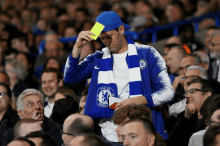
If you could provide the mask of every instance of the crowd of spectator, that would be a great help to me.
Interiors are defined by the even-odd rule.
[[[116,133],[108,132],[108,127],[104,130],[100,128],[103,119],[95,119],[84,114],[85,105],[90,84],[90,79],[86,79],[75,84],[67,84],[63,79],[66,61],[72,50],[79,33],[85,30],[89,31],[95,23],[97,16],[104,11],[114,11],[120,16],[123,22],[130,25],[132,31],[139,32],[159,26],[205,15],[220,10],[220,0],[80,0],[2,0],[0,4],[0,145],[19,146],[72,146],[76,145],[85,146],[112,146],[116,145],[135,146],[212,146],[220,144],[220,29],[213,18],[205,19],[199,22],[199,30],[206,31],[204,43],[195,36],[193,24],[186,24],[179,27],[179,36],[173,36],[172,30],[168,29],[160,31],[157,36],[158,40],[166,39],[166,45],[156,50],[162,50],[161,55],[166,62],[169,78],[175,93],[171,101],[164,103],[156,108],[145,105],[137,105],[133,104],[124,106],[117,109],[111,119]],[[88,55],[101,50],[105,45],[98,39],[85,44],[80,54],[79,61],[83,61]],[[153,110],[160,111],[163,122],[163,134],[159,130]],[[148,39],[145,42],[150,43],[152,34],[145,34],[141,37]],[[144,40],[130,36],[136,43],[143,44]]]

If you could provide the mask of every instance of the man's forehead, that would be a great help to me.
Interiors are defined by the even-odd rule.
[[[200,89],[201,88],[201,84],[199,83],[193,83],[188,86],[188,90],[195,88]]]
[[[219,42],[220,40],[220,34],[217,34],[217,35],[213,37],[211,41],[212,43]]]
[[[52,78],[53,78],[53,79],[58,77],[56,77],[56,73],[54,72],[46,72],[42,74],[41,80],[48,80]]]
[[[201,74],[200,70],[193,69],[191,70],[187,70],[186,74],[185,75],[187,76],[196,75],[200,77],[201,77],[201,76],[200,72]]]
[[[24,101],[28,102],[29,101],[42,101],[41,97],[37,95],[32,94],[34,95],[29,95],[25,97],[24,96]]]

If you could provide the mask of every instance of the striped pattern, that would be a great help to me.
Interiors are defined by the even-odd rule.
[[[128,46],[128,55],[126,58],[129,70],[129,80],[130,94],[130,98],[138,96],[142,96],[141,77],[139,62],[139,58],[137,52],[136,46],[134,44],[129,38],[127,38]],[[113,58],[108,48],[107,47],[102,49],[103,55],[102,59],[100,62],[100,64],[98,76],[98,87],[105,86],[109,86],[113,88],[111,89],[115,89],[117,90],[117,86],[115,82],[113,71]],[[116,91],[115,91],[116,94],[118,92]]]

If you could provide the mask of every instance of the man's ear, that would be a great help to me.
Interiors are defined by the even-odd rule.
[[[60,87],[63,87],[63,80],[61,78],[58,83],[59,88]]]
[[[205,99],[206,99],[213,94],[209,91],[205,94]]]
[[[124,33],[125,29],[123,25],[121,25],[118,29],[119,32],[122,36]]]
[[[23,117],[23,113],[22,110],[18,110],[17,113],[20,119],[24,118]]]
[[[148,136],[148,142],[149,146],[154,146],[155,142],[155,135],[151,134]]]

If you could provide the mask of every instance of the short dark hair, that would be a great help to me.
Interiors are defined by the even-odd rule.
[[[57,82],[59,82],[62,78],[62,76],[59,71],[55,68],[45,68],[43,71],[43,72],[41,76],[42,79],[42,76],[44,73],[55,73],[57,77]]]
[[[148,120],[150,119],[142,118],[134,118],[136,119],[132,119],[128,121],[123,125],[126,125],[127,123],[134,122],[141,122],[143,125],[145,129],[145,131],[150,133],[151,134],[155,135],[156,137],[156,130],[152,122],[153,121]]]
[[[0,83],[0,86],[4,86],[7,90],[7,94],[9,97],[10,99],[12,96],[12,92],[10,88],[7,84],[3,83]]]
[[[63,125],[63,124],[65,120],[69,115],[77,113],[79,105],[78,102],[77,102],[73,99],[63,98],[65,99],[60,99],[56,101],[53,108],[51,117],[53,121],[58,123],[62,125]]]
[[[70,125],[68,129],[67,130],[68,133],[75,135],[80,135],[88,133],[94,133],[94,125],[92,125],[92,126],[86,123],[80,118],[76,118]]]
[[[214,90],[210,81],[205,79],[199,78],[193,80],[189,82],[187,82],[187,84],[188,86],[192,84],[197,83],[201,84],[201,89],[206,91],[210,91],[213,95],[214,91]]]
[[[61,72],[62,68],[62,66],[60,60],[56,57],[52,56],[52,57],[47,58],[44,64],[44,67],[43,68],[45,69],[48,63],[51,59],[53,59],[57,61],[59,65],[59,70],[57,71]]]
[[[216,137],[219,133],[220,135],[220,126],[211,126],[206,132],[203,138],[203,145],[206,146],[215,146],[216,144]]]
[[[32,141],[26,138],[22,137],[18,137],[13,140],[14,141],[19,141],[26,142],[31,146],[36,146]]]
[[[212,29],[216,30],[220,30],[220,28],[215,26],[211,26],[207,28],[207,31]]]
[[[57,146],[56,142],[54,138],[48,134],[44,133],[40,131],[35,131],[37,132],[32,132],[25,136],[27,138],[38,138],[42,139],[41,146]]]
[[[78,136],[83,136],[83,140],[81,142],[80,141],[81,145],[86,146],[107,146],[107,145],[103,139],[99,136],[95,134],[91,133],[87,134],[81,135]]]
[[[13,129],[14,138],[15,137],[19,137],[20,135],[20,134],[21,130],[20,132],[21,128],[20,130],[22,124],[32,123],[36,123],[37,121],[37,120],[29,118],[24,118],[26,119],[22,119],[16,123]]]

